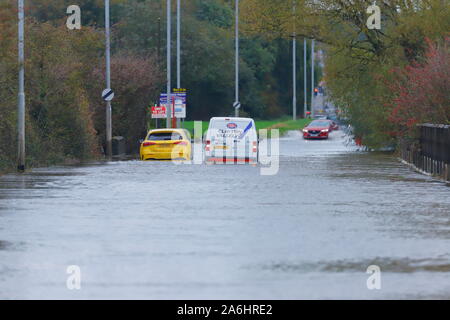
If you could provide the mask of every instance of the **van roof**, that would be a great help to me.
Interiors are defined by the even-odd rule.
[[[253,121],[253,119],[251,118],[232,117],[214,117],[210,119],[212,120],[210,121],[214,120],[218,120],[231,121],[237,121],[241,120],[246,121]]]

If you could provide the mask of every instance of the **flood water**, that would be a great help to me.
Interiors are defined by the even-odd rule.
[[[450,298],[450,188],[443,183],[413,172],[390,154],[360,152],[346,145],[341,132],[334,132],[329,141],[304,141],[294,132],[280,142],[281,155],[279,173],[273,176],[260,176],[260,168],[243,165],[175,165],[169,162],[124,161],[38,169],[23,175],[12,174],[0,177],[0,298],[119,299],[381,299]],[[69,290],[66,286],[68,265],[78,265],[81,270],[81,290]],[[381,268],[381,290],[368,290],[366,283],[369,275],[365,272],[371,264]]]

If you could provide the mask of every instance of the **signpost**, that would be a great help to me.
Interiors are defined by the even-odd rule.
[[[109,160],[112,156],[112,111],[111,102],[113,94],[111,89],[111,80],[110,73],[111,75],[111,70],[110,63],[111,65],[110,56],[110,4],[109,0],[105,0],[105,46],[106,68],[106,84],[107,90],[111,90],[111,92],[108,91],[105,95],[106,107],[106,155]],[[110,98],[111,100],[106,100]]]
[[[160,106],[155,106],[151,107],[151,115],[152,119],[161,119],[166,118],[166,106],[164,105]]]
[[[186,105],[187,97],[187,96],[186,92],[182,92],[178,93],[177,92],[173,92],[171,95],[171,99],[173,102],[173,99],[178,100],[182,100],[183,104]],[[165,104],[167,104],[167,95],[166,93],[162,93],[160,96],[160,105]]]
[[[233,106],[235,109],[235,117],[239,117],[239,110],[241,106],[241,103],[239,102],[235,102],[234,101]]]
[[[175,99],[172,110],[172,115],[173,117],[178,119],[182,119],[186,118],[186,106],[181,99]],[[159,106],[155,106],[151,107],[151,115],[152,119],[160,119],[165,118],[167,117],[167,113],[166,102],[165,102]]]
[[[177,119],[182,119],[186,118],[186,104],[180,99],[175,99],[174,110],[175,110],[175,114],[174,114]]]
[[[167,118],[169,117],[175,119],[185,119],[187,114],[186,110],[187,98],[187,93],[186,89],[174,89],[174,92],[170,93],[171,104],[170,105],[170,115],[168,115],[167,108],[162,106],[169,105],[168,100],[167,93],[160,93],[159,106],[152,107],[152,119]],[[175,123],[177,121],[172,121]]]
[[[110,101],[112,101],[114,97],[114,93],[112,89],[105,89],[104,91],[103,89],[102,95],[102,99],[107,102]]]

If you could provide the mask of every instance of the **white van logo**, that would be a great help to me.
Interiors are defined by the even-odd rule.
[[[243,132],[239,138],[240,139],[242,139],[246,134],[252,127],[252,122],[250,122]]]
[[[236,129],[237,128],[237,124],[235,123],[228,123],[227,126],[228,129]]]

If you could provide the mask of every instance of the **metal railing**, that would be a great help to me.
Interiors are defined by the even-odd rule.
[[[401,148],[401,155],[402,159],[413,165],[418,169],[422,171],[441,178],[447,181],[450,181],[450,125],[426,124],[418,125],[419,135],[419,139],[414,143],[403,144]]]

